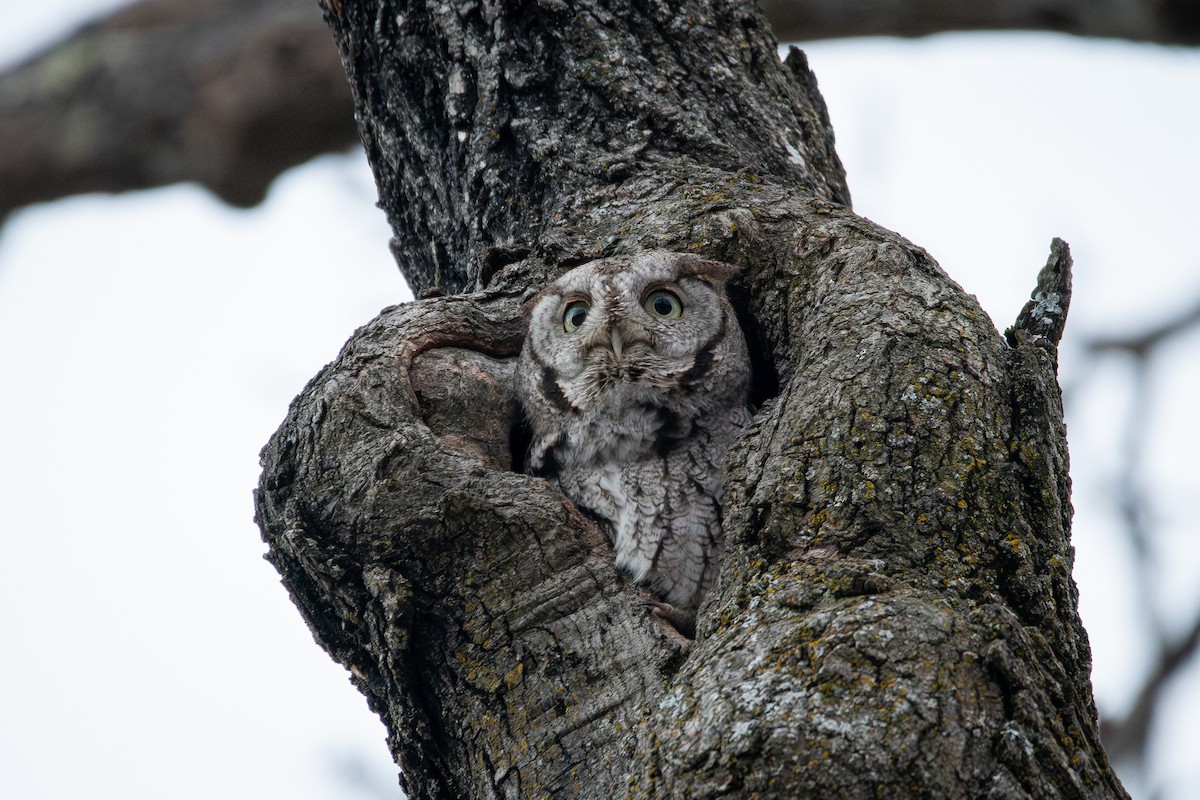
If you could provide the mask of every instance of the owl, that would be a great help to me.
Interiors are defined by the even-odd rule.
[[[721,547],[722,459],[749,419],[748,396],[751,370],[745,338],[723,288],[735,267],[683,253],[651,252],[642,255],[601,259],[570,270],[532,299],[529,326],[516,371],[517,394],[532,433],[526,469],[555,483],[576,506],[600,522],[613,542],[616,565],[663,600],[648,605],[683,630],[694,623],[696,609],[715,579]]]

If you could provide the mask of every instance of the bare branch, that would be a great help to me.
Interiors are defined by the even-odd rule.
[[[949,31],[1000,30],[1055,31],[1089,37],[1121,38],[1155,43],[1195,45],[1200,42],[1200,15],[1194,3],[1183,0],[1121,2],[1117,0],[1057,0],[1012,0],[1008,2],[979,2],[975,0],[933,0],[924,3],[911,0],[762,0],[761,4],[781,41],[866,36],[919,36]]]
[[[1085,348],[1095,358],[1112,355],[1125,355],[1131,357],[1133,398],[1121,427],[1119,469],[1115,479],[1115,500],[1125,533],[1136,558],[1132,577],[1143,623],[1157,642],[1157,658],[1139,691],[1133,706],[1121,719],[1102,720],[1101,733],[1113,760],[1138,765],[1144,764],[1150,751],[1152,722],[1165,688],[1200,649],[1200,615],[1195,619],[1189,632],[1177,641],[1170,641],[1155,600],[1155,531],[1150,522],[1152,500],[1142,487],[1150,414],[1154,404],[1151,365],[1166,343],[1193,330],[1200,322],[1200,301],[1190,308],[1143,331],[1122,335],[1091,336],[1085,342]]]
[[[1131,709],[1120,719],[1102,719],[1101,724],[1101,733],[1110,756],[1114,762],[1128,761],[1137,762],[1144,760],[1153,720],[1158,703],[1170,682],[1200,649],[1200,616],[1197,616],[1187,634],[1171,645],[1163,644],[1153,670],[1144,683]]]
[[[86,192],[119,192],[194,180],[234,206],[256,205],[278,173],[320,154],[352,147],[356,139],[346,79],[315,0],[141,0],[81,30],[0,77],[0,219],[24,205]],[[1045,2],[982,3],[960,0],[927,3],[910,0],[766,0],[763,4],[780,41],[872,35],[914,36],[954,30],[1048,30],[1162,43],[1195,44],[1200,40],[1200,15],[1184,0],[1122,2],[1063,0],[1048,7]]]
[[[0,78],[0,219],[24,205],[92,191],[119,192],[194,180],[234,206],[250,206],[260,202],[272,180],[283,171],[324,152],[349,148],[356,141],[350,96],[338,55],[314,3],[295,0],[150,0],[132,5],[83,29]]]
[[[1193,306],[1174,317],[1138,333],[1124,335],[1096,336],[1090,337],[1084,344],[1089,350],[1099,353],[1107,351],[1126,351],[1140,358],[1146,357],[1149,352],[1167,340],[1191,331],[1193,327],[1200,323],[1200,298]]]

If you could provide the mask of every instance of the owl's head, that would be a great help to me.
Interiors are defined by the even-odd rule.
[[[735,273],[736,267],[690,255],[658,251],[632,256],[601,259],[570,270],[534,298],[520,372],[524,395],[534,394],[561,412],[578,413],[602,406],[615,411],[638,404],[671,405],[685,402],[708,408],[732,401],[744,404],[749,380],[749,365],[744,337],[724,291],[725,280]]]

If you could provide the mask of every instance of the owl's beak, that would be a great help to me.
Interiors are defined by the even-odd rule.
[[[611,347],[617,360],[620,360],[624,344],[621,338],[618,328],[614,325],[610,330],[610,334]]]

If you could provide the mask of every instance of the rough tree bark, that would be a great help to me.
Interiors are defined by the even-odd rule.
[[[362,134],[394,232],[393,248],[420,301],[383,311],[305,388],[265,451],[256,508],[270,557],[322,646],[349,671],[383,721],[412,797],[1125,797],[1100,745],[1071,567],[1069,475],[1054,363],[1070,288],[1070,255],[1056,242],[1032,301],[1004,340],[978,306],[917,246],[854,215],[817,85],[798,50],[781,63],[763,17],[751,3],[732,0],[477,3],[328,0],[327,9],[356,98]],[[522,298],[570,266],[591,258],[654,248],[704,253],[743,268],[733,292],[755,357],[757,415],[727,462],[723,574],[700,614],[697,642],[684,650],[638,605],[644,595],[614,570],[607,538],[546,482],[520,474],[520,425],[508,378],[523,335]]]

